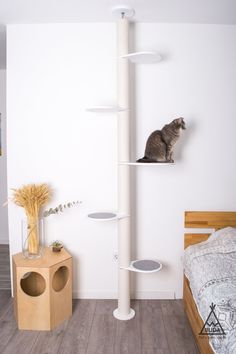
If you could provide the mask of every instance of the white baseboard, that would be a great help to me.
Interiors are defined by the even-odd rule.
[[[175,292],[173,291],[131,291],[131,299],[175,299]],[[95,291],[73,291],[73,298],[76,299],[117,299],[117,292],[107,291],[99,291],[93,290]]]
[[[2,236],[0,236],[0,244],[9,244],[9,238]]]
[[[134,299],[175,299],[175,292],[173,291],[168,290],[166,291],[137,291],[131,292],[131,298]]]

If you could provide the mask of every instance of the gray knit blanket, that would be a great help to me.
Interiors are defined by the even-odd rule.
[[[213,351],[217,354],[236,354],[236,228],[227,227],[212,234],[207,241],[194,245],[188,247],[184,253],[184,272],[190,283],[190,287],[200,315],[205,324],[201,331],[200,336],[206,335],[208,333]]]

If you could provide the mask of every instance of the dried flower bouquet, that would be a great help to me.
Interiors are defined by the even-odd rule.
[[[13,189],[13,200],[15,203],[17,205],[24,208],[27,217],[28,229],[28,249],[29,253],[33,254],[37,254],[39,246],[38,235],[38,220],[41,208],[50,200],[51,194],[48,184],[38,184],[40,185],[32,184],[22,186],[20,189]]]

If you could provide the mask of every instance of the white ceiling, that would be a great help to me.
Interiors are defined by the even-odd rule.
[[[123,4],[132,6],[135,10],[135,15],[134,20],[138,22],[159,22],[182,23],[197,23],[220,24],[236,24],[236,0],[126,0],[122,1],[114,0],[0,0],[0,24],[25,23],[52,23],[81,22],[109,22],[114,20],[111,11],[112,6]],[[0,68],[5,66],[4,57],[4,27],[0,25]]]

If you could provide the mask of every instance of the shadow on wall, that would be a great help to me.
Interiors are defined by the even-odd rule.
[[[184,151],[187,149],[188,145],[192,139],[194,134],[196,130],[196,125],[194,121],[192,121],[188,123],[188,121],[189,120],[185,119],[186,125],[186,130],[184,130],[181,134],[180,138],[175,147],[174,152],[174,158],[175,162],[183,159],[184,157]]]

